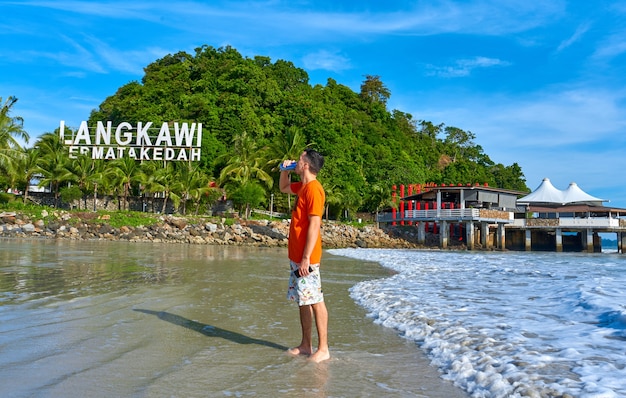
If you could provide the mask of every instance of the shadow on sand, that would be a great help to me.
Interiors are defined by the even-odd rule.
[[[133,309],[136,311],[156,316],[160,319],[185,328],[198,332],[206,336],[222,338],[239,344],[257,344],[285,351],[289,348],[287,347],[264,340],[257,339],[241,334],[210,325],[190,320],[181,316],[162,311],[155,311],[144,309]]]

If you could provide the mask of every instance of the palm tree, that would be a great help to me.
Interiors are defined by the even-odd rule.
[[[28,143],[29,136],[23,128],[23,120],[20,116],[14,117],[10,116],[11,109],[18,99],[10,95],[0,108],[0,168],[7,170],[10,166],[11,162],[15,159],[17,153],[21,148],[21,146],[17,139],[21,139]],[[2,98],[0,96],[0,103],[2,102]]]
[[[235,180],[240,184],[244,184],[254,177],[264,182],[270,189],[273,184],[273,178],[262,168],[263,159],[254,139],[244,132],[233,139],[234,149],[234,153],[225,155],[229,157],[226,167],[223,168],[220,174],[220,181],[224,183],[230,180]]]
[[[88,189],[92,189],[93,195],[93,211],[95,212],[97,209],[97,195],[99,190],[104,190],[106,187],[109,179],[110,169],[106,168],[103,160],[93,160],[91,169],[86,181]]]
[[[20,173],[23,180],[22,182],[25,186],[24,191],[24,195],[23,200],[25,204],[28,200],[28,195],[30,183],[39,170],[39,162],[40,154],[38,148],[29,148],[24,150],[22,156],[20,156],[18,161],[16,165],[16,172]]]
[[[306,138],[299,127],[291,126],[286,129],[285,134],[276,136],[275,140],[271,143],[267,150],[268,157],[271,158],[267,161],[267,165],[271,167],[274,172],[282,161],[289,159],[298,159],[303,151],[313,144],[306,144]],[[288,207],[291,208],[291,194],[288,194],[287,200],[288,202]]]
[[[136,160],[132,159],[129,157],[123,157],[112,162],[113,169],[112,170],[117,189],[122,191],[123,203],[123,209],[128,211],[128,196],[130,195],[132,186],[136,181],[139,173],[139,166]]]
[[[390,187],[385,184],[380,184],[376,183],[371,186],[370,194],[372,199],[376,205],[376,212],[377,226],[379,226],[378,220],[378,216],[379,212],[382,208],[388,207],[392,207],[397,208],[397,204],[392,200],[392,195]]]
[[[90,180],[94,170],[94,160],[89,157],[85,155],[81,155],[76,158],[71,160],[68,168],[71,174],[71,180],[76,183],[83,193],[84,205],[86,210],[86,198],[84,195],[87,191]],[[80,209],[80,205],[79,203],[78,209]]]
[[[208,192],[210,188],[208,185],[209,181],[208,176],[201,172],[198,166],[193,166],[187,163],[182,163],[177,169],[179,178],[175,186],[176,191],[182,200],[182,214],[186,214],[186,204],[187,200],[192,198],[192,191],[195,198],[196,199],[201,199],[203,194]],[[198,207],[199,205],[199,200],[198,201]]]
[[[176,171],[172,163],[168,163],[162,168],[158,169],[155,173],[154,182],[152,186],[153,192],[164,192],[165,195],[162,208],[160,213],[165,213],[168,200],[171,199],[174,203],[174,207],[176,210],[181,199],[175,191],[178,178]]]
[[[326,202],[325,208],[325,212],[327,222],[329,217],[329,207],[332,205],[340,205],[343,201],[343,194],[336,185],[331,185],[324,188],[326,197],[325,204]]]
[[[41,157],[38,165],[37,172],[43,176],[40,180],[39,185],[40,186],[50,185],[54,193],[55,201],[55,205],[59,208],[59,191],[62,183],[71,180],[72,174],[68,169],[69,159],[68,155],[63,151],[56,151],[58,152],[47,153]]]
[[[306,144],[306,138],[300,129],[294,126],[291,126],[286,129],[285,134],[276,136],[275,140],[269,145],[267,152],[270,159],[266,162],[275,170],[283,160],[292,159],[298,159],[301,153],[312,144]]]
[[[157,181],[157,171],[159,163],[160,162],[150,161],[141,163],[139,173],[138,171],[137,179],[140,185],[140,189],[143,196],[147,193],[153,194],[151,193],[159,192],[160,186]],[[152,208],[152,212],[154,212],[154,198],[152,195],[148,198]]]

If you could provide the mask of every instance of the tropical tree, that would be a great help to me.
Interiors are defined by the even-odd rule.
[[[188,163],[183,163],[177,167],[177,173],[179,177],[175,185],[175,189],[182,201],[182,214],[186,214],[186,203],[188,199],[194,199],[194,203],[198,204],[196,211],[199,206],[199,200],[210,190],[209,185],[209,177],[200,171],[199,167]]]
[[[14,171],[19,176],[18,180],[24,192],[23,201],[26,202],[28,201],[29,186],[31,181],[39,170],[39,162],[40,154],[38,148],[28,148],[23,150],[22,156],[19,156]]]
[[[303,134],[302,129],[295,126],[290,126],[285,130],[285,134],[277,135],[269,146],[266,152],[269,158],[267,164],[276,170],[280,163],[285,160],[290,159],[298,159],[300,155],[304,150],[312,145],[311,143],[307,144],[305,135]]]
[[[343,195],[340,190],[336,185],[330,185],[324,187],[325,193],[325,212],[326,220],[329,221],[329,210],[331,206],[340,206],[343,202]]]
[[[27,143],[29,138],[28,134],[23,127],[23,119],[18,116],[10,116],[11,109],[18,99],[14,97],[9,96],[0,108],[0,168],[6,170],[9,166],[16,158],[21,146],[18,140],[21,139]],[[2,103],[2,99],[0,96],[0,103]]]
[[[236,205],[238,205],[244,214],[244,218],[248,219],[251,213],[251,209],[258,206],[265,201],[265,191],[259,183],[255,181],[247,181],[239,186],[231,193],[231,197]]]
[[[245,132],[234,137],[233,141],[234,149],[233,153],[228,155],[228,160],[227,164],[222,170],[220,174],[220,182],[225,183],[231,180],[235,180],[241,184],[244,184],[252,178],[256,178],[264,183],[271,188],[273,184],[273,178],[263,168],[264,161],[263,156],[254,139]]]
[[[387,100],[390,98],[391,94],[390,90],[384,85],[379,76],[375,75],[366,75],[366,80],[362,84],[360,88],[361,89],[360,96],[367,101],[377,103],[386,104]]]
[[[123,209],[128,211],[128,197],[131,193],[131,189],[133,185],[137,180],[137,177],[139,173],[139,166],[136,160],[135,160],[127,156],[111,162],[113,177],[113,179],[117,192],[121,191],[123,199]]]
[[[49,185],[54,193],[55,204],[58,208],[60,205],[59,196],[61,185],[66,182],[72,179],[72,173],[68,168],[70,162],[67,154],[63,151],[56,151],[58,152],[47,153],[40,158],[37,173],[41,175],[39,186],[43,187]]]
[[[175,191],[178,179],[178,175],[172,162],[166,163],[164,167],[157,169],[153,183],[151,185],[152,192],[164,192],[164,198],[161,213],[165,213],[167,204],[170,199],[173,201],[174,209],[177,209],[181,198]]]
[[[295,126],[291,126],[286,129],[285,134],[276,136],[267,149],[266,154],[270,158],[266,163],[275,171],[283,161],[289,159],[298,159],[303,151],[313,144],[306,144],[306,138],[301,129]],[[287,199],[289,209],[291,206],[291,194],[288,194]],[[279,174],[277,172],[275,178],[279,178]]]
[[[376,212],[377,226],[378,224],[378,214],[380,210],[386,207],[395,207],[398,205],[392,200],[391,187],[385,184],[378,183],[380,184],[373,184],[370,188],[370,197],[372,202],[376,204]]]
[[[94,173],[94,160],[85,155],[80,155],[71,160],[68,165],[68,170],[70,173],[70,181],[75,182],[82,193],[83,193],[82,198],[84,202],[84,207],[86,210],[86,195],[91,181],[91,177]],[[80,202],[77,208],[80,209]]]

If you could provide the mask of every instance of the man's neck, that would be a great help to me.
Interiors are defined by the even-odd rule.
[[[305,185],[310,182],[316,180],[316,175],[309,172],[306,172],[301,175],[301,181],[303,185]]]

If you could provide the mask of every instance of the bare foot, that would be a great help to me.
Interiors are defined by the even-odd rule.
[[[307,350],[301,347],[294,347],[287,350],[287,353],[294,356],[305,355],[311,355],[312,351],[310,350],[311,349]]]
[[[309,360],[316,363],[319,363],[327,360],[330,359],[330,354],[328,350],[319,350],[309,357]]]

